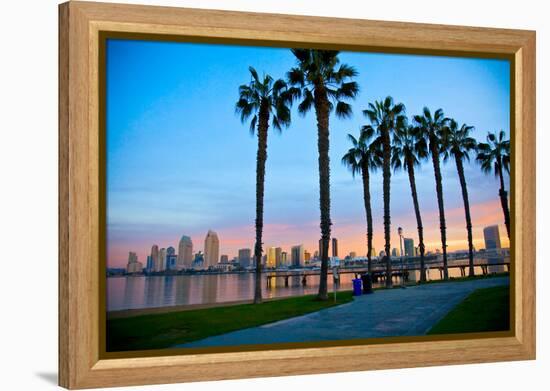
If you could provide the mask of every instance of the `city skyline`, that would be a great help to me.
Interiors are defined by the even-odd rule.
[[[299,248],[303,257],[302,261],[309,261],[306,256],[311,254],[308,248],[302,244],[287,247],[281,246],[268,246],[263,253],[267,267],[277,267],[281,265],[294,265],[292,258],[287,260],[286,256],[289,252],[293,256],[292,250]],[[495,238],[500,238],[499,225],[492,225],[483,228],[483,247],[474,246],[476,251],[506,248],[506,246],[501,246],[501,241]],[[219,250],[220,240],[218,246],[219,259],[215,263],[209,264],[206,260],[204,266],[213,266],[220,263],[235,261],[242,262],[242,260],[251,261],[253,257],[252,251],[252,247],[239,248],[236,254],[228,253],[224,253]],[[418,248],[414,243],[414,239],[403,237],[403,256],[408,257],[414,257],[418,256]],[[171,246],[159,249],[158,245],[153,244],[150,253],[144,255],[144,259],[153,258],[155,251],[160,251],[165,250],[167,255],[171,255],[180,259],[180,253],[175,254],[175,249]],[[329,249],[332,257],[343,259],[347,257],[353,258],[357,257],[362,258],[366,257],[366,253],[351,251],[341,256],[335,255],[331,246]],[[143,264],[136,252],[129,250],[126,257],[126,263],[138,263]],[[185,268],[193,268],[193,262],[182,264],[179,261],[172,266],[178,270]],[[392,256],[400,256],[401,252],[400,247],[391,247]],[[438,253],[439,249],[426,247],[426,253]],[[198,254],[204,254],[204,248],[190,253],[194,257]],[[180,241],[180,249],[183,241],[192,239],[189,236],[183,235]],[[458,248],[455,250],[450,250],[449,253],[467,251],[467,249]],[[206,241],[210,233],[218,234],[214,231],[208,230]],[[317,260],[317,250],[311,260]],[[185,246],[185,253],[190,250]],[[373,253],[374,258],[378,256]]]
[[[107,50],[107,266],[125,266],[130,250],[143,262],[154,243],[163,248],[177,246],[182,233],[196,239],[193,244],[199,251],[205,232],[214,228],[220,239],[219,254],[237,255],[239,248],[254,248],[254,168],[256,141],[233,113],[238,87],[248,76],[248,64],[254,63],[259,71],[282,77],[295,61],[288,49],[109,40]],[[346,133],[357,134],[360,126],[367,122],[360,112],[368,102],[391,94],[397,101],[405,103],[408,115],[419,113],[425,104],[433,109],[442,107],[446,114],[476,127],[472,135],[483,142],[486,132],[502,129],[509,135],[509,62],[501,60],[342,52],[341,60],[359,69],[358,81],[363,88],[353,106],[355,115],[349,120],[331,120],[331,182],[333,237],[338,238],[339,254],[366,253],[366,235],[360,178],[353,179],[339,160],[347,148]],[[268,148],[264,236],[264,255],[271,245],[288,249],[300,242],[311,252],[318,248],[319,232],[316,135],[311,116],[301,118],[293,107],[293,124],[281,134],[271,133]],[[464,166],[470,190],[474,246],[482,249],[484,242],[483,227],[504,224],[498,196],[498,181],[483,174],[473,160]],[[455,164],[451,161],[442,165],[449,252],[467,248],[464,212]],[[406,237],[419,242],[406,173],[392,173],[392,247],[399,248],[398,226],[403,226]],[[425,232],[425,244],[428,249],[441,248],[432,167],[426,161],[417,171],[417,184]],[[383,248],[382,201],[382,175],[377,171],[371,178],[374,225],[374,248]],[[186,62],[188,57],[201,58],[200,65]],[[500,236],[502,247],[509,246],[508,237]]]

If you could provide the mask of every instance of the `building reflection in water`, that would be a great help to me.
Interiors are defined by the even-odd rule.
[[[220,274],[200,275],[113,277],[107,279],[107,307],[109,311],[127,309],[156,307],[172,305],[203,304],[237,301],[252,300],[255,287],[255,273],[243,273],[241,274]],[[287,287],[284,278],[280,277],[272,280],[270,287],[267,286],[266,276],[262,276],[262,293],[264,298],[296,296],[307,294],[316,294],[319,286],[319,276],[308,276],[304,286],[301,276],[289,276]],[[502,258],[494,260],[490,259],[486,260],[476,259],[477,262],[488,264],[488,273],[507,271],[506,266],[491,266],[491,263],[499,263],[503,262]],[[356,276],[352,273],[340,274],[341,282],[338,290],[351,290],[352,280]],[[440,280],[440,272],[438,267],[432,267],[427,269],[428,280]],[[461,269],[457,268],[449,268],[449,275],[454,278],[461,277]],[[419,271],[410,271],[409,282],[419,281]],[[332,273],[329,273],[328,287],[330,292],[333,288]],[[475,275],[482,275],[484,270],[479,266],[475,266]],[[385,285],[381,279],[373,284],[375,288]],[[400,279],[396,278],[393,283],[400,283]]]

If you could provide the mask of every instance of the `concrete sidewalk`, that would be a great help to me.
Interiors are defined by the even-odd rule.
[[[257,327],[237,331],[181,345],[174,347],[202,347],[295,342],[307,342],[364,338],[374,338],[392,336],[412,336],[425,334],[456,305],[476,289],[510,284],[508,276],[471,281],[429,284],[402,289],[380,290],[373,294],[356,297],[353,302],[301,316]]]

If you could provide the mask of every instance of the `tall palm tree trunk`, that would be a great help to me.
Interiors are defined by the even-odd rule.
[[[329,138],[329,103],[326,91],[323,87],[319,86],[315,88],[314,101],[317,121],[318,135],[318,150],[319,156],[318,160],[319,170],[320,202],[320,217],[321,239],[322,244],[320,280],[319,286],[318,299],[323,300],[328,300],[328,287],[327,283],[328,265],[328,251],[331,232],[330,205],[330,183]]]
[[[440,223],[440,228],[443,258],[444,276],[444,280],[448,280],[448,272],[447,251],[446,228],[446,222],[445,218],[444,207],[442,183],[442,179],[440,167],[439,154],[439,148],[436,140],[430,139],[430,147],[431,153],[435,176],[437,197],[438,203]]]
[[[391,220],[390,213],[390,188],[391,174],[390,167],[391,151],[389,131],[384,129],[383,144],[383,187],[384,209],[384,232],[385,242],[386,264],[386,287],[392,287],[392,267],[390,253],[391,244],[390,239]]]
[[[504,215],[505,220],[505,224],[508,236],[510,240],[510,215],[507,197],[507,193],[505,189],[504,179],[502,169],[502,160],[497,161],[500,184],[499,194]]]
[[[426,282],[425,257],[425,248],[423,234],[423,226],[420,211],[416,187],[415,179],[414,164],[413,160],[409,156],[407,166],[410,185],[417,224],[418,235],[419,239],[420,263],[420,282],[422,283]]]
[[[475,274],[474,270],[473,249],[472,227],[471,220],[469,200],[466,179],[465,179],[463,163],[461,158],[459,155],[455,155],[455,160],[460,181],[465,212],[466,225],[468,240],[469,262],[469,277],[473,277]]]
[[[264,193],[265,171],[265,166],[267,158],[267,139],[269,123],[269,113],[267,107],[262,106],[259,113],[258,134],[257,166],[256,171],[256,218],[255,222],[256,234],[256,239],[254,251],[254,255],[256,263],[255,286],[254,303],[262,303],[261,277],[262,265],[262,244],[263,222]]]
[[[364,162],[362,169],[363,191],[365,209],[366,213],[367,227],[367,250],[368,268],[368,272],[369,276],[372,276],[372,266],[371,257],[372,249],[373,231],[372,212],[371,207],[370,184],[370,174],[369,170],[368,163]]]

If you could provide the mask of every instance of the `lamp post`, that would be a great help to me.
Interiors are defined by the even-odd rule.
[[[404,269],[403,250],[403,231],[402,227],[398,227],[398,233],[400,240],[400,248],[401,268],[401,287],[404,288],[405,288],[404,282],[405,278],[404,273]]]

